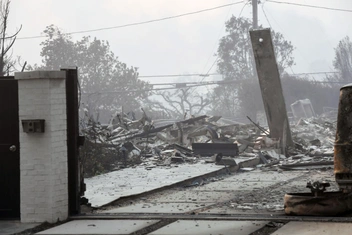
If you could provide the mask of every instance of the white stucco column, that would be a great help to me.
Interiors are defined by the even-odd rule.
[[[20,204],[21,218],[21,222],[44,222],[46,221],[51,223],[67,219],[68,215],[68,177],[67,154],[67,140],[66,89],[65,87],[66,71],[35,71],[33,72],[27,72],[15,73],[15,77],[18,81],[19,95],[20,149],[20,174],[21,200]],[[34,120],[37,119],[45,119],[45,133],[27,133],[23,131],[22,120]]]

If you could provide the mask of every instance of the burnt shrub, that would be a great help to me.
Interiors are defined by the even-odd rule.
[[[85,137],[85,141],[84,146],[80,150],[80,157],[83,167],[84,177],[89,177],[108,172],[114,170],[115,164],[120,158],[118,148],[109,146],[109,143],[105,140],[106,132],[106,127],[103,127],[100,123],[95,121],[91,118],[87,118],[85,121],[84,126],[85,127],[80,130]]]

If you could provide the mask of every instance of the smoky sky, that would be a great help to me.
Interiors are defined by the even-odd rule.
[[[218,42],[225,33],[224,22],[233,15],[238,17],[243,7],[241,17],[252,18],[252,7],[244,1],[239,4],[215,10],[178,18],[148,24],[117,29],[105,30],[89,33],[72,35],[72,40],[78,40],[84,36],[89,36],[109,41],[111,49],[120,60],[132,66],[139,67],[140,75],[206,73],[210,68],[214,60]],[[53,24],[57,26],[64,32],[71,32],[109,27],[171,16],[236,2],[235,0],[128,0],[77,0],[73,1],[39,0],[32,1],[22,0],[15,0],[11,2],[10,22],[10,34],[22,25],[22,30],[12,52],[14,56],[19,56],[30,64],[40,63],[40,44],[45,38],[24,40],[20,37],[41,35],[46,26]],[[282,33],[287,40],[291,41],[295,48],[294,56],[296,63],[291,70],[296,73],[326,71],[333,70],[334,49],[342,38],[346,36],[352,37],[352,12],[345,12],[304,7],[261,1],[258,10],[259,24]],[[348,0],[295,0],[282,0],[282,1],[336,8],[348,9],[352,10],[352,1]],[[216,72],[215,65],[210,72]],[[162,81],[162,79],[153,79],[152,81]]]

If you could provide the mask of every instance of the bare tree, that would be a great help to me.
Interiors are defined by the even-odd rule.
[[[201,96],[201,95],[188,88],[181,89],[171,92],[167,91],[155,93],[160,96],[161,96],[166,103],[166,105],[161,102],[155,102],[153,107],[159,108],[165,111],[170,117],[179,118],[184,118],[188,115],[198,115],[202,113],[206,107],[210,105],[210,100]]]
[[[334,67],[339,73],[337,79],[344,82],[350,82],[352,78],[352,43],[347,35],[346,37],[341,40],[338,45],[335,49],[335,58],[333,62]]]
[[[0,74],[1,76],[8,75],[13,67],[14,67],[15,62],[16,61],[12,60],[12,55],[8,55],[10,50],[13,46],[16,40],[16,38],[22,27],[22,26],[13,34],[9,36],[7,32],[8,30],[8,24],[10,9],[10,5],[11,1],[7,0],[3,1],[1,0],[0,3],[0,19],[1,23],[0,28],[0,51],[1,49],[0,56]]]

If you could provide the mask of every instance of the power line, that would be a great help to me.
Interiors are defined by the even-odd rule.
[[[127,93],[134,92],[143,92],[152,91],[173,90],[177,90],[196,87],[202,86],[217,85],[223,85],[235,83],[240,83],[246,80],[247,79],[242,79],[244,80],[236,80],[226,81],[220,80],[222,81],[204,82],[183,83],[172,83],[174,85],[181,84],[186,86],[180,87],[175,86],[177,87],[160,88],[140,89],[129,90],[111,91],[103,91],[90,93],[86,93],[84,92],[80,94],[82,95],[88,95],[88,96],[92,95],[113,94]],[[310,81],[316,83],[337,84],[348,84],[348,82],[341,82],[335,81],[337,82],[329,81]],[[148,84],[151,85],[171,85],[171,83],[164,83],[166,84]],[[185,85],[188,84],[193,84],[189,86]]]
[[[223,22],[221,28],[219,31],[217,38],[217,40],[214,45],[212,49],[212,53],[213,52],[217,45],[218,45],[218,41],[221,35],[221,33],[225,25]],[[202,71],[203,72],[206,68],[208,64],[208,63],[213,55],[214,54],[211,54],[208,58],[206,63]],[[231,8],[230,8],[224,20],[226,22],[231,11]],[[246,3],[241,10],[241,13],[239,14],[241,14],[244,8],[247,4],[249,2],[246,2]]]
[[[267,21],[270,27],[271,29],[272,27],[268,18],[264,9],[264,4],[262,4],[262,10]]]
[[[329,81],[314,81],[315,83],[319,83],[334,84],[351,84],[348,82],[341,82],[335,81],[337,82]]]
[[[216,81],[199,82],[181,82],[163,83],[156,83],[150,84],[148,85],[157,86],[161,86],[174,85],[178,86],[179,85],[188,85],[186,84],[195,85],[201,85],[201,84],[205,85],[222,84],[234,83],[240,81],[238,80],[233,80],[229,81],[221,80],[214,80]],[[242,79],[241,81],[243,81]]]
[[[336,74],[340,72],[334,71],[330,71],[328,72],[313,72],[303,73],[289,74],[290,75],[312,75],[327,74]]]
[[[305,7],[316,8],[320,9],[331,10],[347,12],[352,12],[352,10],[348,9],[334,8],[320,6],[312,5],[303,4],[287,2],[283,2],[271,0],[267,0],[266,2],[270,2],[274,3],[283,4],[299,6]]]
[[[209,73],[217,61],[217,60],[219,57],[218,55],[217,57],[214,61],[210,68],[207,72],[206,75],[209,75]],[[205,76],[202,78],[202,82],[204,80]]]
[[[219,59],[219,55],[217,55],[217,56],[210,68],[207,72],[206,74],[209,74],[211,70],[218,60]],[[239,14],[238,18],[240,18],[242,13],[244,9],[248,3],[248,1],[247,1],[242,8]],[[204,81],[205,77],[204,76],[201,80],[201,82]]]
[[[237,83],[242,81],[236,80],[238,81],[218,81],[210,83],[203,83],[195,84],[190,86],[180,87],[163,88],[159,88],[141,89],[128,90],[112,91],[107,91],[88,93],[81,93],[82,95],[86,95],[105,94],[116,94],[120,93],[139,92],[153,91],[164,90],[175,90],[195,87],[202,86],[214,85],[223,84]],[[178,83],[181,84],[186,84],[184,83]],[[154,84],[149,84],[152,85]]]
[[[63,35],[69,35],[85,33],[92,32],[107,30],[122,28],[133,26],[140,25],[157,22],[186,16],[191,15],[197,14],[218,9],[242,3],[242,1],[238,1],[240,2],[231,3],[214,7],[210,8],[208,8],[192,12],[185,13],[177,15],[156,19],[145,21],[116,26],[87,30],[78,31],[66,33],[63,33]],[[17,38],[17,40],[26,39],[31,39],[48,37],[43,35],[39,35],[37,36],[33,36]]]
[[[219,56],[218,54],[216,57],[216,58],[212,64],[210,68],[207,72],[206,74],[208,75],[218,60]],[[202,73],[205,70],[212,56],[212,53],[208,58],[208,59],[204,67]],[[248,1],[247,1],[242,8],[240,12],[239,17],[241,16],[243,10],[248,3]],[[219,32],[218,37],[219,39],[220,35],[220,34],[225,25],[226,24],[222,24],[221,29]],[[226,22],[228,17],[231,10],[231,8],[230,8],[226,16],[225,21]],[[212,52],[216,48],[217,42],[216,42],[213,47]],[[205,75],[201,80],[200,82],[203,82],[205,78]]]
[[[159,78],[168,77],[180,77],[197,76],[206,77],[214,75],[221,75],[217,73],[212,73],[214,74],[174,74],[158,75],[143,75],[138,77],[141,78],[156,78],[161,77]]]
[[[155,86],[168,86],[172,85],[177,87],[178,88],[189,88],[186,85],[208,85],[214,85],[214,84],[218,85],[236,83],[240,83],[244,81],[246,81],[246,79],[241,79],[243,80],[220,80],[201,82],[180,82],[162,83],[156,83],[150,84],[148,85]],[[347,83],[345,82],[339,82],[321,81],[315,81],[313,82],[320,83]],[[180,87],[183,85],[185,87]],[[292,74],[291,76],[293,76]]]
[[[219,76],[223,74],[217,73],[212,73],[210,74],[167,74],[149,75],[142,75],[137,77],[142,78],[158,78],[177,77],[181,77],[196,76],[200,76],[204,77],[211,76]],[[329,74],[335,74],[339,72],[335,71],[320,71],[318,72],[312,72],[302,73],[288,74],[291,75],[300,75],[298,76],[305,75],[310,75]]]
[[[281,29],[282,33],[284,33],[284,34],[286,38],[288,34],[285,31],[275,19],[273,15],[269,13],[269,10],[267,10],[268,14],[273,19],[277,26]],[[299,54],[302,58],[304,60],[306,60],[307,56],[305,56],[306,54],[306,52],[302,52],[299,48],[293,48],[297,50]],[[264,12],[264,4],[266,3],[265,1],[262,5],[262,8]],[[293,68],[292,70],[292,65],[290,68],[293,73],[294,73]]]

